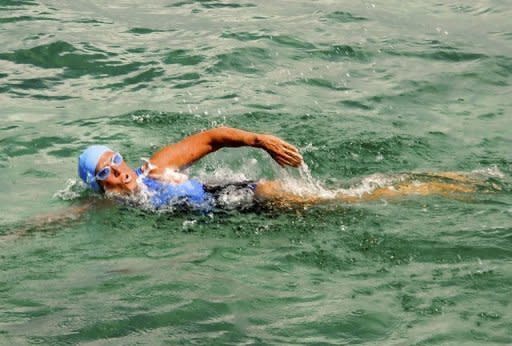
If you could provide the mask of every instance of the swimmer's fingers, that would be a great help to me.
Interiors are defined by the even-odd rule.
[[[277,137],[270,135],[263,135],[260,139],[261,143],[261,147],[267,151],[272,157],[272,158],[282,166],[288,165],[295,167],[299,166],[302,162],[302,157],[296,147],[284,141]]]
[[[297,167],[302,163],[302,158],[300,157],[288,155],[284,154],[286,155],[271,155],[274,160],[282,167],[286,166]]]
[[[293,147],[293,149],[287,149],[286,151],[287,155],[291,157],[294,161],[298,161],[299,164],[302,163],[303,159],[302,155],[300,153],[297,148]]]
[[[289,166],[296,167],[300,166],[303,160],[301,155],[297,153],[290,153],[288,152],[281,156],[282,160],[285,164]]]
[[[282,166],[289,166],[296,167],[300,166],[303,160],[301,155],[298,153],[292,152],[288,150],[284,150],[280,151],[274,152],[269,152],[269,153],[276,162]]]

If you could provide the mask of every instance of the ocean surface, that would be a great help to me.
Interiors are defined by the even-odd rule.
[[[503,0],[455,1],[332,1],[118,0],[66,1],[0,0],[0,344],[91,345],[283,345],[511,345],[512,337],[512,2]],[[77,156],[88,144],[101,143],[120,151],[134,168],[155,150],[194,132],[221,125],[274,134],[298,146],[310,170],[280,169],[265,152],[247,148],[222,150],[200,161],[188,173],[203,180],[224,183],[243,180],[278,179],[304,190],[366,192],[403,173],[457,172],[486,181],[475,192],[456,196],[416,196],[354,204],[334,203],[307,207],[244,211],[234,207],[208,214],[178,211],[153,212],[107,201],[86,191],[76,177]],[[72,220],[73,209],[90,200],[94,207]]]

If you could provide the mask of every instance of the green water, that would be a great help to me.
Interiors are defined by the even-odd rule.
[[[91,344],[98,345],[174,344],[512,345],[512,194],[512,121],[512,7],[509,1],[304,1],[62,1],[0,0],[0,328],[0,344]],[[485,175],[499,188],[490,193],[480,191],[464,198],[416,197],[351,205],[338,204],[299,210],[272,210],[259,213],[224,212],[205,216],[194,213],[150,213],[123,206],[103,207],[100,202],[79,220],[20,232],[34,216],[62,211],[88,198],[76,182],[77,155],[86,145],[102,142],[120,151],[133,166],[157,148],[191,133],[220,124],[276,134],[299,146],[315,179],[328,188],[357,189],[367,176],[390,176],[397,173],[454,171]],[[222,180],[298,177],[290,170],[283,174],[265,153],[245,148],[216,153],[192,168],[191,175]]]

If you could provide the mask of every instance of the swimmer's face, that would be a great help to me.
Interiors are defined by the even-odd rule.
[[[116,154],[111,151],[106,151],[100,158],[96,167],[96,173],[99,172],[106,167],[110,167],[110,173],[107,178],[97,182],[101,185],[105,192],[110,192],[122,194],[128,194],[134,192],[137,188],[137,174],[128,166],[124,160],[118,165],[112,164],[112,157]]]

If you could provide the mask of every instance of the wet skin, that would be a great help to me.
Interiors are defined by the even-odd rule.
[[[97,182],[101,185],[105,192],[112,192],[122,194],[130,194],[138,190],[137,175],[132,168],[128,166],[124,160],[117,166],[111,164],[112,157],[115,153],[111,151],[106,151],[100,158],[96,167],[96,173],[109,165],[111,172],[107,179]]]

